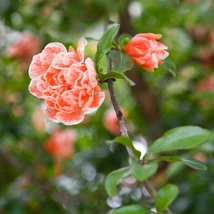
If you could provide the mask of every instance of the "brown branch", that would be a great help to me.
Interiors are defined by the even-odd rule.
[[[142,116],[147,123],[148,137],[149,139],[154,140],[161,136],[162,134],[162,129],[160,115],[160,103],[158,97],[153,93],[151,89],[146,82],[145,82],[140,74],[137,66],[134,66],[131,70],[127,72],[127,76],[134,81],[136,85],[132,87],[131,88],[133,96],[135,96],[138,107],[139,106],[142,113]],[[131,1],[130,0],[126,0],[126,2],[123,8],[120,12],[119,16],[120,20],[120,29],[119,34],[127,33],[132,35],[135,34],[134,31],[130,18],[129,14],[127,9],[129,4]]]

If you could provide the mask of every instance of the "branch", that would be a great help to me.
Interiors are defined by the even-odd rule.
[[[114,89],[114,79],[108,79],[108,86],[111,99],[112,103],[113,106],[119,123],[121,135],[129,137],[127,128],[126,127],[125,120],[124,122],[123,114],[117,100]],[[151,197],[155,200],[157,194],[155,190],[152,186],[148,181],[144,181],[144,186],[149,193]],[[110,71],[112,66],[112,62],[110,57],[107,54],[108,70],[109,71]],[[130,156],[134,156],[130,148],[126,147],[127,151],[129,155]],[[167,214],[171,213],[169,209],[167,208],[165,211],[166,214]]]

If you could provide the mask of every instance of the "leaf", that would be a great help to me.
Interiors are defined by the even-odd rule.
[[[129,34],[125,33],[123,34],[121,34],[118,38],[118,42],[121,48],[123,49],[131,39],[133,37]]]
[[[169,151],[174,150],[186,149],[190,149],[196,147],[207,140],[211,135],[211,132],[205,129],[203,129],[197,126],[182,126],[184,127],[180,127],[172,129],[166,132],[162,137],[155,141],[151,147],[148,150],[149,153],[153,153]]]
[[[166,58],[163,63],[164,64],[159,65],[168,71],[174,76],[172,77],[176,77],[176,75],[177,69],[175,64],[170,58]]]
[[[85,37],[85,39],[89,42],[99,41],[100,40],[90,37]]]
[[[114,210],[113,210],[112,214],[150,214],[150,209],[147,208],[139,205],[129,205],[125,206],[118,208]]]
[[[177,196],[179,192],[179,190],[177,186],[172,184],[167,184],[158,191],[157,194],[155,201],[157,211],[160,212],[164,211],[172,202]]]
[[[153,162],[142,165],[141,165],[133,158],[131,158],[131,163],[132,173],[136,178],[137,180],[142,181],[143,181],[155,174],[158,168],[158,166],[157,162]]]
[[[171,163],[170,166],[169,164],[165,174],[165,176],[167,179],[178,175],[182,171],[184,167],[184,163],[182,162],[173,162],[175,163]]]
[[[180,162],[181,160],[181,158],[176,156],[160,156],[162,157],[158,157],[157,160],[159,161],[174,162]]]
[[[108,144],[117,143],[119,143],[131,149],[132,152],[134,156],[138,159],[140,158],[141,152],[135,149],[132,143],[131,139],[125,136],[118,136],[120,137],[116,137],[115,139],[107,141]]]
[[[135,83],[125,75],[122,73],[115,71],[108,71],[110,72],[103,74],[105,73],[100,73],[99,75],[99,79],[103,82],[107,80],[108,79],[113,78],[117,79],[121,79],[125,80],[128,85],[133,86],[135,85]]]
[[[117,184],[119,180],[127,177],[131,175],[131,172],[130,167],[125,167],[120,169],[119,169],[110,173],[107,177],[105,183],[105,188],[107,192],[107,193],[109,196],[113,196],[117,194]]]
[[[207,166],[204,164],[198,161],[194,160],[185,159],[181,159],[183,163],[192,168],[198,170],[203,170],[203,171],[207,170]]]
[[[112,50],[109,52],[109,56],[112,60],[112,70],[118,71],[123,73],[128,70],[130,70],[133,66],[134,63],[133,62],[132,58],[127,55],[124,53],[120,51]]]
[[[118,32],[120,25],[118,24],[114,24],[107,30],[105,32],[101,38],[100,39],[97,45],[97,51],[95,55],[95,63],[98,69],[98,64],[103,56],[111,50],[113,40]]]

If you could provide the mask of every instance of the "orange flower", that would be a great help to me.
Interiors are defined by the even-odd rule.
[[[34,54],[36,54],[39,50],[41,46],[41,43],[39,39],[33,35],[27,33],[23,33],[25,34],[22,34],[15,44],[10,47],[9,47],[7,51],[9,56],[18,58],[23,62],[24,66],[28,66]]]
[[[73,147],[75,139],[75,134],[72,130],[68,129],[67,130],[59,131],[54,132],[54,133],[47,141],[45,145],[45,150],[57,158],[69,158],[73,153]]]
[[[145,33],[140,33],[142,34],[138,34],[132,38],[126,46],[125,51],[127,55],[131,56],[135,63],[139,65],[146,70],[152,72],[153,72],[155,67],[156,69],[160,63],[161,65],[163,60],[170,54],[164,50],[167,50],[167,47],[163,44],[159,42],[155,41],[161,38],[162,36],[161,34]]]
[[[104,117],[104,126],[111,134],[116,135],[114,136],[120,135],[120,129],[118,120],[115,112],[113,108],[112,108],[110,109],[109,109],[105,112]],[[122,110],[124,118],[126,118],[127,115],[125,110],[123,108]]]
[[[69,48],[69,52],[67,52],[65,47],[60,43],[51,43],[46,46],[42,52],[34,56],[29,69],[29,75],[32,80],[29,87],[29,91],[36,97],[45,99],[46,105],[45,114],[52,120],[56,122],[61,122],[67,125],[72,125],[80,123],[84,118],[84,114],[88,114],[96,111],[103,101],[105,97],[105,94],[98,85],[98,82],[96,78],[96,73],[93,62],[90,58],[84,59],[84,49],[87,43],[85,39],[81,39],[78,44],[77,51],[76,53],[72,46]]]

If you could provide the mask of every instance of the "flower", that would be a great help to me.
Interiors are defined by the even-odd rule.
[[[29,86],[29,91],[36,97],[44,99],[46,104],[45,113],[50,119],[56,122],[61,122],[67,125],[72,125],[77,124],[83,121],[85,115],[96,111],[102,103],[105,97],[105,94],[98,85],[98,82],[96,78],[96,73],[93,62],[90,58],[84,59],[84,49],[87,43],[85,39],[80,39],[77,49],[77,53],[70,45],[68,53],[64,46],[60,43],[51,43],[46,46],[42,52],[34,56],[29,68],[29,75],[32,80]]]
[[[104,127],[112,134],[116,136],[119,135],[120,135],[120,128],[118,120],[115,112],[113,108],[111,108],[107,110],[104,114],[104,119],[103,124],[104,122]],[[128,117],[127,116],[127,114],[125,110],[123,109],[121,109],[123,113],[124,118]]]
[[[125,47],[125,51],[127,55],[131,56],[135,63],[139,65],[146,70],[152,72],[153,72],[155,67],[156,69],[160,63],[161,65],[163,60],[170,54],[164,50],[167,50],[167,47],[163,44],[159,42],[155,41],[161,38],[163,36],[160,34],[146,33],[142,33],[134,36]]]
[[[214,91],[214,76],[210,76],[208,79],[204,79],[199,82],[196,86],[196,90],[199,91],[206,92],[210,91]]]
[[[41,43],[39,39],[33,35],[26,33],[24,33],[20,35],[16,43],[14,44],[8,48],[7,52],[10,57],[14,57],[19,58],[19,59],[23,64],[24,66],[28,66],[31,61],[33,56],[38,52],[41,46]]]
[[[56,130],[50,137],[45,144],[45,150],[49,153],[58,158],[69,158],[73,153],[73,147],[75,139],[75,132],[69,129],[66,129],[62,131]]]

